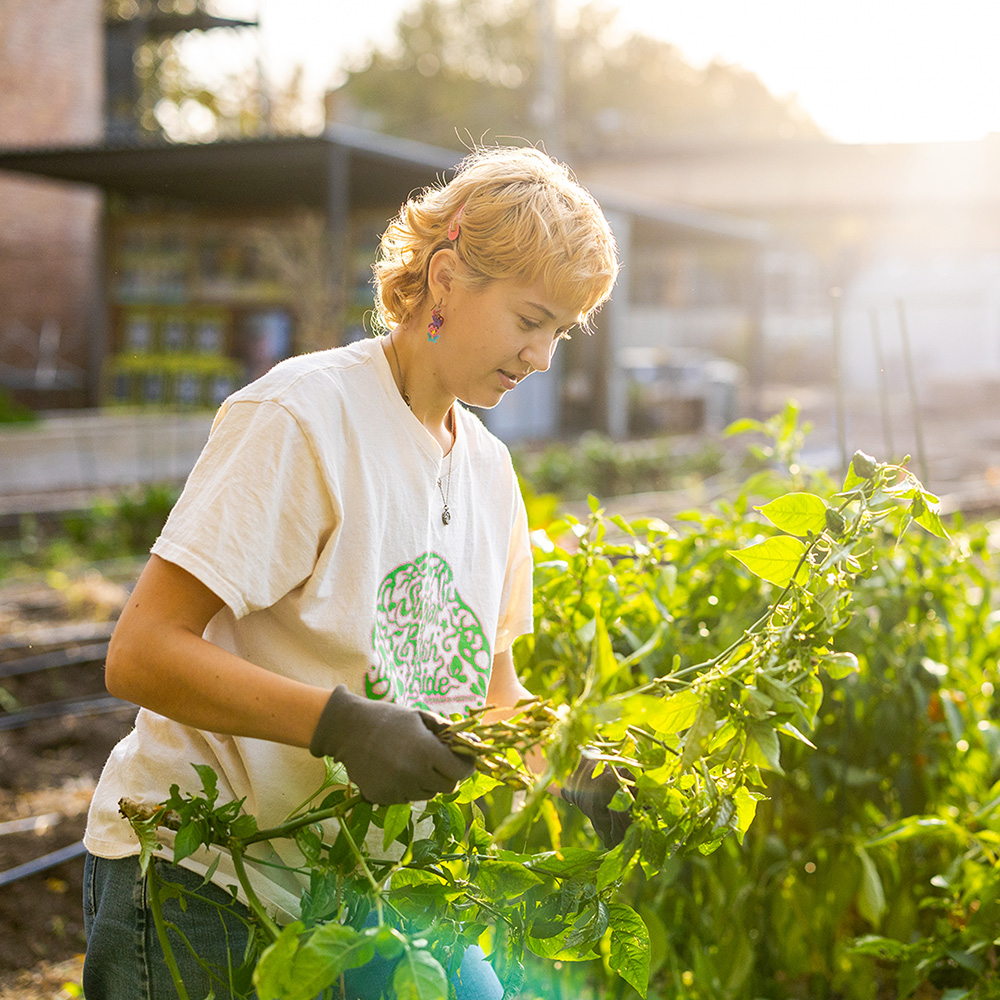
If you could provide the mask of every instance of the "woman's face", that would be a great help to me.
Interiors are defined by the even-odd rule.
[[[541,283],[526,285],[512,279],[498,279],[479,289],[469,288],[457,282],[453,283],[442,305],[443,323],[438,341],[428,347],[436,363],[435,374],[445,392],[467,404],[485,408],[492,408],[528,374],[548,369],[558,341],[566,337],[577,320],[577,313],[552,299]]]

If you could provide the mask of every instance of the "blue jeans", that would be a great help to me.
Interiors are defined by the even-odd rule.
[[[95,1000],[177,1000],[177,995],[158,940],[149,903],[149,881],[139,870],[138,857],[111,860],[87,855],[85,861],[84,888],[84,919],[87,942],[83,981],[84,995]],[[164,921],[181,929],[190,946],[190,951],[176,931],[168,928],[168,938],[190,1000],[201,1000],[213,990],[217,1000],[239,1000],[243,997],[253,997],[249,967],[240,969],[249,942],[248,911],[224,890],[191,871],[161,859],[151,861],[162,881],[186,889],[184,909],[167,885],[160,886]],[[481,949],[475,946],[466,950],[458,974],[451,980],[459,1000],[502,1000],[503,988]],[[394,964],[377,956],[364,966],[344,974],[347,1000],[378,1000],[385,989]],[[202,962],[212,966],[213,972],[206,970]],[[337,985],[333,995],[341,996]]]

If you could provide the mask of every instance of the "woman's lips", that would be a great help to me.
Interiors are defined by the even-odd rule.
[[[498,370],[504,388],[507,390],[513,389],[517,384],[520,379],[520,377],[502,370]]]

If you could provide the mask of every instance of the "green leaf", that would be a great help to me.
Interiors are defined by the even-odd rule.
[[[796,726],[789,722],[783,722],[777,727],[777,731],[788,735],[812,749],[816,750],[817,748],[815,744],[799,730]]]
[[[566,848],[559,852],[548,852],[528,857],[525,862],[532,870],[559,878],[594,878],[604,860],[601,852],[578,848]]]
[[[769,768],[779,774],[784,774],[780,764],[780,746],[776,731],[768,723],[752,721],[747,724],[747,731],[749,738],[747,745],[747,759],[752,763]]]
[[[437,960],[428,952],[424,950],[410,949],[399,963],[393,975],[392,985],[397,1000],[448,1000],[448,986],[445,971]]]
[[[752,792],[744,786],[739,786],[733,796],[736,808],[737,828],[737,839],[741,843],[746,832],[754,819],[758,802],[766,796],[762,794]]]
[[[805,582],[808,575],[807,570],[802,561],[806,548],[802,541],[789,535],[779,535],[738,551],[730,551],[729,554],[745,565],[748,570],[757,576],[780,587],[786,586],[795,575],[798,582]]]
[[[285,926],[275,941],[262,953],[254,971],[253,980],[259,1000],[293,1000],[288,989],[295,989],[290,982],[292,961],[299,945],[299,934],[305,929],[301,921],[295,921]]]
[[[838,680],[860,671],[859,662],[857,656],[850,652],[837,652],[823,655],[819,661],[820,665],[832,679]]]
[[[848,953],[874,956],[891,962],[898,963],[907,959],[912,951],[912,947],[896,939],[874,935],[868,935],[856,939],[848,948]]]
[[[322,788],[349,784],[350,779],[343,764],[326,755],[323,759],[325,768],[325,778]]]
[[[477,770],[471,777],[463,781],[459,787],[456,799],[456,803],[472,803],[503,783]]]
[[[748,433],[756,433],[763,432],[767,429],[761,421],[750,418],[742,418],[733,422],[726,427],[723,434],[727,437]]]
[[[681,771],[687,769],[702,753],[705,744],[714,731],[716,720],[716,713],[710,704],[702,704],[699,708],[695,721],[689,730],[685,739],[680,764]]]
[[[127,817],[139,841],[140,850],[139,855],[140,870],[144,876],[150,861],[154,855],[162,846],[158,836],[159,823],[162,813],[158,810],[151,815],[141,818],[129,812]],[[124,800],[121,800],[120,807],[124,812]]]
[[[218,780],[216,772],[208,765],[200,764],[191,764],[198,774],[202,785],[205,798],[213,804],[218,796],[217,780]]]
[[[621,903],[612,903],[608,906],[610,922],[610,944],[609,963],[612,969],[639,993],[642,998],[646,996],[649,978],[650,946],[648,930],[640,915],[631,907]]]
[[[827,505],[818,495],[804,492],[794,492],[783,495],[756,509],[778,528],[791,534],[803,536],[809,533],[820,534],[826,527],[826,517]]]
[[[943,539],[948,539],[949,536],[940,518],[938,498],[931,494],[919,492],[913,502],[912,508],[914,520],[929,532]]]
[[[881,879],[874,863],[864,847],[859,844],[855,849],[862,866],[862,878],[858,896],[858,911],[873,927],[877,927],[886,909],[886,899]]]
[[[259,1000],[313,1000],[324,989],[333,983],[344,971],[364,965],[374,956],[375,946],[369,935],[334,922],[319,925],[309,934],[300,920],[286,926],[272,945],[262,955],[253,974]]]
[[[643,700],[644,720],[656,733],[675,734],[682,732],[693,724],[700,704],[699,696],[692,689],[688,688],[659,699],[649,698]]]
[[[595,619],[596,625],[594,641],[592,648],[592,663],[595,678],[601,681],[605,681],[615,676],[618,670],[618,663],[616,659],[606,624],[602,616],[598,614]]]
[[[293,961],[292,970],[295,988],[301,991],[301,1000],[312,1000],[324,989],[336,981],[344,971],[364,965],[374,957],[375,947],[372,938],[352,928],[333,922],[319,925],[300,947]]]
[[[387,806],[384,823],[383,846],[384,851],[405,830],[410,820],[412,803],[406,802]]]
[[[174,843],[174,863],[178,863],[193,854],[203,844],[202,832],[198,823],[190,822],[180,828],[177,832]]]
[[[621,878],[627,865],[628,860],[624,853],[624,843],[620,843],[608,853],[602,862],[597,877],[596,886],[599,892],[603,890]]]
[[[936,817],[924,816],[911,816],[883,833],[867,840],[867,846],[874,846],[949,831],[954,829],[953,824],[947,820]]]
[[[529,889],[543,882],[542,878],[519,862],[488,859],[481,862],[476,880],[478,885],[494,898],[514,899],[522,895]]]

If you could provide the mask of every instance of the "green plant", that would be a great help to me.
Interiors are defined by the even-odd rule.
[[[147,484],[109,498],[96,500],[88,508],[63,515],[56,521],[28,514],[21,518],[16,538],[0,545],[0,579],[11,574],[56,569],[63,570],[106,560],[135,558],[145,556],[158,535],[178,495],[178,489],[170,484]]]
[[[524,481],[536,492],[557,494],[566,499],[584,498],[589,494],[607,497],[631,493],[678,489],[691,478],[700,478],[717,473],[722,468],[723,453],[715,442],[699,442],[695,447],[679,438],[663,437],[623,442],[589,431],[573,444],[556,442],[538,451],[523,451],[515,454],[515,464]]]
[[[39,419],[37,413],[31,409],[19,403],[5,390],[0,387],[0,424],[19,423],[35,423]]]
[[[454,720],[450,737],[478,758],[478,774],[455,793],[422,806],[373,807],[355,795],[335,766],[317,796],[279,827],[262,832],[236,802],[218,805],[214,774],[201,767],[202,796],[172,796],[152,812],[122,803],[143,841],[147,861],[161,825],[173,829],[175,861],[206,844],[229,850],[255,917],[261,952],[254,979],[261,1000],[310,998],[377,951],[400,958],[393,984],[397,996],[446,997],[447,971],[471,942],[483,939],[509,992],[522,985],[525,960],[586,961],[612,972],[644,997],[651,975],[678,996],[736,996],[748,980],[754,952],[737,948],[681,966],[679,949],[663,941],[672,878],[696,880],[711,858],[733,859],[723,844],[744,843],[758,808],[769,792],[766,774],[786,774],[787,756],[813,748],[809,735],[823,702],[824,678],[844,683],[860,669],[857,655],[838,641],[853,619],[852,595],[911,521],[942,535],[934,499],[903,467],[881,464],[858,453],[841,491],[830,499],[796,488],[757,507],[771,527],[765,534],[745,495],[716,514],[685,514],[677,531],[656,520],[608,519],[594,499],[589,520],[557,519],[536,536],[536,632],[517,647],[518,665],[530,688],[561,691],[561,703],[531,702],[507,723],[482,726],[477,716]],[[622,785],[614,804],[635,817],[623,844],[607,852],[596,850],[579,817],[546,792],[573,769],[582,746],[594,748]],[[294,837],[310,879],[301,921],[279,929],[259,904],[240,870],[254,844],[280,837]],[[397,862],[368,855],[362,840],[373,826],[403,851]],[[531,776],[522,757],[532,746],[546,749],[546,773]],[[512,785],[526,788],[523,804],[512,809]],[[329,841],[318,822],[340,820]],[[716,892],[717,927],[726,894]],[[372,909],[377,926],[363,926]]]

